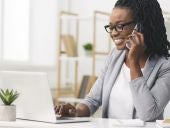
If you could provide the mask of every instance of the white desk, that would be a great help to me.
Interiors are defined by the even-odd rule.
[[[117,126],[113,126],[113,119],[94,118],[93,119],[92,117],[91,122],[74,123],[57,124],[46,123],[40,122],[28,121],[22,120],[18,120],[15,122],[0,122],[0,128],[126,128],[124,127]],[[155,128],[155,123],[146,123],[146,124],[143,128]],[[132,128],[141,128],[143,127],[131,127]],[[130,127],[126,127],[127,128],[131,128]]]

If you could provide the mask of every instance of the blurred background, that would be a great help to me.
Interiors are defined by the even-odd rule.
[[[114,45],[105,31],[104,27],[109,21],[109,16],[116,0],[0,0],[0,70],[4,71],[43,72],[47,73],[49,86],[50,87],[55,104],[59,102],[66,102],[77,103],[86,95],[100,73],[105,61],[106,56]],[[168,39],[170,39],[170,7],[169,9],[170,1],[168,0],[158,0],[162,8],[167,30]]]

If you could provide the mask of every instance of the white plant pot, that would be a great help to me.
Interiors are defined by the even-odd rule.
[[[6,105],[0,105],[0,121],[15,121],[16,119],[16,106],[14,105],[8,105],[10,106]]]
[[[88,57],[92,56],[92,51],[90,50],[91,51],[87,50],[85,52],[86,56],[88,56]]]

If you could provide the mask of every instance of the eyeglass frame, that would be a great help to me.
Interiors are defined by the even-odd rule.
[[[123,31],[125,26],[128,26],[136,22],[132,21],[129,22],[124,23],[113,25],[114,26],[110,25],[112,24],[106,25],[104,27],[107,33],[110,33],[112,32],[114,28],[116,30],[114,31],[121,32]],[[117,27],[118,25],[120,28],[119,24],[120,26],[121,24],[121,30],[118,30]],[[112,27],[112,29],[110,29],[110,32],[108,30],[109,27]]]

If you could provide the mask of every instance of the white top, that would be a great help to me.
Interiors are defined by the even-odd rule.
[[[109,102],[108,113],[108,117],[110,118],[123,119],[127,119],[132,118],[133,104],[132,96],[131,91],[129,85],[130,79],[130,70],[126,65],[125,63],[124,63],[119,74],[111,91]]]

